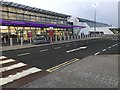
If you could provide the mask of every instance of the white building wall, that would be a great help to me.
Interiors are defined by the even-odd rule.
[[[90,27],[87,23],[83,22],[82,21],[80,25],[82,25],[86,26],[86,28],[82,28],[79,33],[80,36],[82,32],[84,35],[88,35],[90,32],[94,32],[94,27]],[[103,32],[105,34],[114,34],[110,29],[109,31],[109,27],[96,27],[96,31],[101,32]]]
[[[109,27],[98,27],[97,26],[96,31],[103,32],[105,34],[114,34],[110,29],[109,31]],[[94,28],[90,28],[92,29],[88,30],[93,32],[94,30]]]
[[[91,32],[90,31],[94,32],[94,27],[90,27],[87,23],[83,22],[79,22],[79,20],[75,17],[71,17],[67,20],[70,22],[73,22],[73,25],[78,26],[84,26],[87,28],[73,28],[74,35],[75,34],[81,35],[81,33],[85,35],[87,35]],[[105,34],[114,34],[110,29],[109,31],[109,27],[96,27],[96,31],[101,32],[103,32]]]
[[[79,20],[75,17],[71,17],[67,20],[70,22],[73,22],[73,25],[76,26],[80,26],[80,24]],[[78,28],[73,28],[73,32],[74,34],[78,34],[80,30],[80,28],[76,27]]]

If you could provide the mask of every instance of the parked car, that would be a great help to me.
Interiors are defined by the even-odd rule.
[[[36,35],[32,40],[32,44],[42,44],[49,43],[49,41],[46,36]]]

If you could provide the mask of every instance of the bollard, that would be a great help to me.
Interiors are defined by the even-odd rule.
[[[32,38],[30,36],[30,44],[32,44]]]
[[[19,38],[17,38],[17,44],[19,42]]]
[[[64,41],[66,41],[66,36],[64,36]]]
[[[50,36],[50,43],[52,43],[52,36]]]
[[[55,36],[55,42],[57,42],[57,36]]]
[[[13,46],[13,40],[14,39],[10,38],[10,46]]]
[[[4,43],[6,43],[6,38],[4,38]]]
[[[60,36],[60,41],[62,41],[62,36]]]
[[[21,45],[23,45],[23,37],[21,37]]]
[[[71,36],[71,40],[73,40],[73,36]]]
[[[77,35],[77,39],[79,39],[79,35]]]
[[[68,34],[68,42],[70,40],[70,36]]]

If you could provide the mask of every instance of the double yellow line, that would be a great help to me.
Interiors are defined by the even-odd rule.
[[[48,69],[45,71],[52,72],[61,68],[68,65],[78,61],[81,59],[73,58],[75,59],[70,60],[58,65]]]

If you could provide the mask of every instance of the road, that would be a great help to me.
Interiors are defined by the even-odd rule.
[[[91,55],[95,55],[112,54],[118,54],[118,44],[119,44],[117,40],[103,39],[93,39],[89,40],[77,41],[73,42],[65,43],[50,45],[37,47],[33,47],[22,49],[13,50],[5,51],[2,52],[2,56],[0,58],[0,66],[2,63],[2,67],[0,70],[2,73],[2,77],[0,80],[2,83],[0,83],[3,87],[4,88],[13,88],[19,87],[26,84],[27,83],[44,76],[64,66],[68,65],[86,57]],[[2,82],[3,80],[4,82]]]
[[[109,54],[118,54],[118,42],[117,40],[103,39],[94,39],[92,40],[88,40],[72,42],[68,43],[52,45],[45,46],[39,47],[35,47],[23,49],[17,50],[5,51],[1,54],[4,56],[9,57],[7,58],[12,58],[16,60],[21,61],[23,62],[31,65],[34,66],[43,70],[46,70],[60,64],[65,62],[69,60],[71,60],[75,58],[81,59],[86,57],[90,55],[94,55]]]

